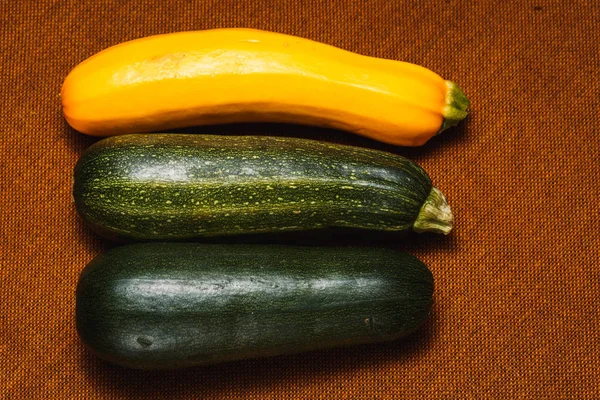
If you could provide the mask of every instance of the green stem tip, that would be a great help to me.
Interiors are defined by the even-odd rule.
[[[470,102],[460,87],[453,82],[449,81],[446,81],[447,89],[446,100],[446,104],[443,111],[444,120],[438,134],[448,128],[455,126],[467,116],[467,109],[470,103]]]
[[[453,215],[444,195],[439,189],[433,187],[423,205],[416,220],[413,225],[413,230],[420,233],[425,232],[429,232],[440,233],[445,235],[449,234],[453,226]]]

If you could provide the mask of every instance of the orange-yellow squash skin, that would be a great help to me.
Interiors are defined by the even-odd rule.
[[[364,56],[303,38],[259,30],[234,28],[173,33],[148,37],[122,43],[97,53],[74,68],[65,79],[61,94],[64,117],[74,129],[89,135],[104,136],[141,132],[149,132],[202,125],[241,122],[285,122],[341,129],[388,143],[406,146],[422,145],[447,126],[454,125],[466,116],[468,100],[457,86],[424,67],[403,62]]]

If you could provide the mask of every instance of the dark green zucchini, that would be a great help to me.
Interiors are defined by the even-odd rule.
[[[123,366],[142,369],[171,369],[243,359],[293,353],[331,347],[396,340],[414,331],[428,318],[432,303],[433,277],[427,267],[412,255],[383,248],[317,247],[236,244],[232,245],[166,242],[133,244],[115,248],[94,259],[82,272],[76,291],[76,325],[81,339],[101,358]]]
[[[74,197],[77,211],[97,232],[107,237],[140,240],[179,240],[211,236],[306,230],[329,227],[358,228],[384,231],[431,231],[448,234],[452,225],[452,214],[441,192],[433,187],[429,177],[418,165],[402,157],[381,151],[304,139],[251,136],[231,136],[180,134],[139,134],[110,137],[97,142],[85,151],[74,169]]]

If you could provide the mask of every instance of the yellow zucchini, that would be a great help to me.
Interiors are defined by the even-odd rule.
[[[277,33],[250,29],[233,28],[182,32],[153,36],[122,43],[96,54],[75,67],[65,79],[61,92],[63,112],[70,126],[83,133],[98,136],[108,136],[128,133],[149,132],[192,126],[239,122],[279,122],[337,128],[396,145],[411,146],[422,145],[439,132],[465,118],[469,101],[458,86],[423,67],[409,63],[365,56],[306,39]]]

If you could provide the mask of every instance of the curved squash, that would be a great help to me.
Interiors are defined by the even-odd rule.
[[[240,122],[283,122],[337,128],[396,145],[413,146],[422,145],[439,132],[465,118],[469,102],[459,87],[423,67],[408,63],[364,56],[310,40],[272,32],[237,28],[173,33],[142,38],[111,47],[89,58],[73,69],[64,81],[61,94],[64,115],[71,126],[82,133],[99,136],[155,131],[201,125]]]

